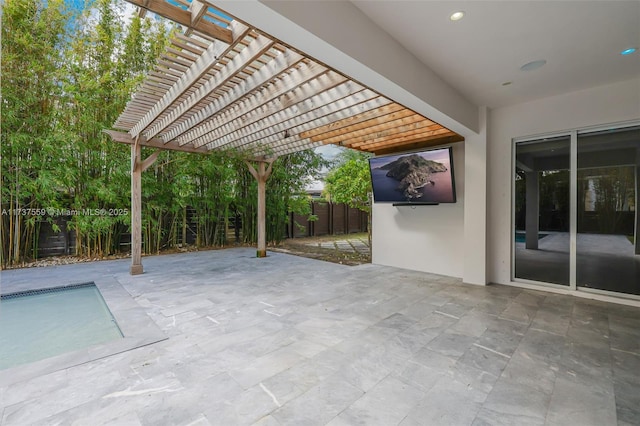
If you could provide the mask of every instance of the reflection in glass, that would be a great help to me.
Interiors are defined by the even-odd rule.
[[[578,135],[577,237],[576,248],[576,281],[578,286],[640,295],[640,243],[637,239],[640,218],[635,214],[639,191],[638,172],[640,165],[640,128],[631,128]]]
[[[569,253],[570,241],[569,237],[570,215],[570,140],[569,136],[520,143],[516,145],[515,200],[515,278],[569,285]]]

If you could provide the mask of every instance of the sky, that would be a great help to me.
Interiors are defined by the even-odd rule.
[[[134,13],[137,9],[137,7],[123,0],[118,2],[118,6],[116,9],[125,22],[129,21]],[[96,0],[65,0],[65,4],[67,4],[72,10],[80,12],[85,9],[85,3],[88,5],[92,5]]]

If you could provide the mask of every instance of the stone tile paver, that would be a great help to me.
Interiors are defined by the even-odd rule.
[[[462,284],[459,279],[368,264],[351,267],[272,252],[266,259],[255,259],[253,249],[240,248],[143,258],[146,273],[130,277],[126,260],[1,272],[3,293],[37,287],[43,283],[115,279],[127,292],[120,302],[145,313],[169,338],[128,351],[38,375],[30,363],[0,373],[0,423],[4,426],[31,424],[232,425],[414,425],[561,424],[570,416],[582,425],[639,424],[640,361],[640,308],[636,308],[505,286],[476,287]],[[367,246],[365,241],[350,240],[351,251]]]

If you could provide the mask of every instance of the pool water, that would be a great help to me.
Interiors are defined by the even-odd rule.
[[[515,235],[515,241],[519,243],[524,243],[526,240],[526,235],[525,233],[517,232]],[[539,233],[538,236],[539,239],[541,239],[545,237],[550,234],[544,233]]]
[[[30,291],[1,296],[0,304],[0,370],[21,364],[27,363],[122,338],[122,334],[97,287],[91,283],[51,289]]]

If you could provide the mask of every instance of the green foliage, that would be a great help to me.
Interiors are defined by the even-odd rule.
[[[337,165],[331,169],[325,179],[325,185],[324,194],[326,198],[335,203],[345,203],[351,207],[358,208],[365,211],[370,212],[370,204],[371,182],[368,160],[370,154],[352,150],[344,150],[338,159]]]
[[[1,113],[2,199],[2,209],[10,214],[12,209],[38,208],[45,203],[58,204],[62,196],[57,191],[57,174],[52,172],[50,165],[58,160],[57,146],[63,142],[61,135],[55,131],[60,120],[59,106],[63,95],[60,85],[62,74],[60,70],[67,39],[65,23],[69,15],[62,0],[43,2],[32,0],[6,0],[3,5],[2,22],[2,63],[1,72],[3,80]],[[0,238],[2,243],[1,260],[3,264],[22,261],[37,249],[39,222],[35,216],[2,214]]]
[[[122,0],[98,0],[86,3],[85,11],[67,11],[64,0],[5,0],[2,15],[2,116],[1,151],[2,209],[57,209],[83,211],[105,209],[128,210],[130,206],[130,147],[110,141],[102,130],[110,129],[135,90],[168,43],[170,32],[160,21],[134,16],[126,21],[121,18]],[[240,154],[232,152],[198,155],[163,151],[154,165],[142,174],[143,251],[152,253],[184,244],[188,232],[193,232],[197,246],[223,245],[227,243],[226,231],[230,220],[237,218],[242,222],[242,242],[256,241],[256,184]],[[288,211],[310,214],[310,206],[303,191],[305,185],[325,164],[319,155],[310,151],[282,156],[274,163],[272,175],[267,184],[268,241],[278,241],[285,235]],[[100,215],[78,214],[67,218],[75,239],[76,255],[105,256],[119,251],[120,236],[130,230],[130,215]],[[37,257],[39,231],[42,221],[49,221],[54,229],[60,229],[52,216],[3,214],[0,221],[1,262],[3,267]],[[152,150],[143,149],[143,157],[151,155]]]
[[[627,211],[635,210],[635,199],[634,194],[635,178],[634,167],[610,167],[608,168],[602,168],[597,170],[598,176],[593,178],[595,194],[595,212],[597,213],[598,231],[604,233],[613,234],[618,232],[619,226],[623,218],[622,212]]]
[[[305,215],[311,215],[311,206],[305,191],[306,186],[328,163],[318,154],[311,150],[307,150],[283,156],[277,159],[274,164],[271,176],[267,182],[267,198],[266,202],[267,216],[267,241],[281,241],[286,234],[286,226],[289,212]]]

